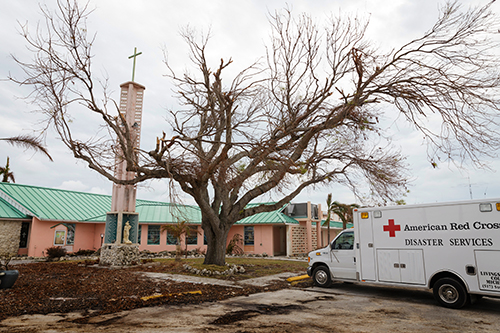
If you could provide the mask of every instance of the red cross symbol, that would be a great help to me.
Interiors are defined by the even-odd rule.
[[[394,223],[394,219],[389,219],[388,221],[388,225],[384,225],[383,228],[384,231],[388,231],[390,237],[396,237],[395,232],[401,230],[401,226],[399,225],[395,225]]]

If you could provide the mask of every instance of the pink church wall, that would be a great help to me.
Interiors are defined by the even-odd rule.
[[[140,251],[147,250],[152,252],[169,251],[176,251],[176,245],[167,245],[167,231],[160,232],[160,244],[156,245],[150,244],[147,243],[148,237],[148,229],[149,225],[142,224],[141,238],[141,242],[139,248]],[[197,245],[188,245],[188,251],[197,249],[200,251],[206,251],[206,245],[204,245],[203,232],[201,226],[197,226],[198,233],[197,238]],[[184,237],[181,237],[181,246],[182,250],[186,250],[185,241]]]
[[[36,218],[33,218],[27,252],[28,256],[40,257],[44,255],[44,251],[48,248],[54,246],[54,237],[57,230],[65,231],[67,236],[67,228],[62,224],[50,229],[59,222],[55,221],[41,221]],[[76,223],[74,246],[65,246],[69,252],[74,252],[87,249],[96,250],[101,247],[101,239],[100,235],[104,233],[105,227],[105,223]],[[246,253],[263,254],[274,255],[278,248],[275,249],[275,243],[279,243],[279,231],[273,232],[274,225],[254,225],[254,247],[247,247]],[[160,245],[155,245],[147,244],[148,234],[148,225],[142,224],[140,250],[148,250],[152,252],[169,251],[175,251],[176,245],[167,245],[167,232],[160,232]],[[207,246],[204,243],[203,231],[200,226],[197,226],[199,232],[196,245],[188,245],[188,250],[193,250],[197,249],[202,252],[206,251]],[[244,237],[244,226],[236,225],[231,228],[228,235],[227,242],[228,244],[236,233]],[[183,251],[185,248],[185,240],[181,237],[181,244]],[[243,248],[245,248],[243,244],[239,244]]]
[[[269,255],[274,255],[274,242],[273,225],[254,225],[254,246],[246,246],[243,244],[238,245],[243,248],[246,254],[261,254],[266,253]],[[228,236],[228,244],[235,234],[240,234],[244,239],[244,226],[240,225],[234,225],[230,230]]]
[[[236,245],[238,245],[243,251],[244,246],[243,242],[244,232],[244,227],[239,225],[233,225],[230,229],[228,235],[226,245],[226,247],[233,238],[235,234],[239,234],[241,236],[242,242]]]
[[[104,237],[105,229],[105,223],[97,223],[99,224],[94,224],[94,233],[92,237],[93,237],[93,248],[97,249],[96,250],[100,249],[103,241],[103,238],[101,238],[101,233]]]
[[[79,250],[96,250],[100,248],[100,236],[101,232],[104,233],[104,223],[96,224],[98,223],[77,223],[75,230],[75,241],[73,247],[73,252],[77,252]]]
[[[50,247],[55,246],[54,239],[56,231],[64,231],[67,238],[67,228],[62,224],[53,228],[51,228],[61,222],[55,221],[41,221],[37,218],[33,218],[30,228],[31,228],[27,253],[28,256],[41,257],[45,255],[45,250]],[[105,223],[75,223],[75,236],[73,245],[62,244],[69,252],[75,252],[79,250],[96,250],[100,248],[100,234],[104,232]]]
[[[29,242],[28,249],[28,256],[40,257],[44,255],[45,249],[53,246],[54,236],[54,229],[49,228],[57,223],[51,222],[41,221],[34,217],[31,224],[31,229]],[[62,228],[66,229],[65,227]]]

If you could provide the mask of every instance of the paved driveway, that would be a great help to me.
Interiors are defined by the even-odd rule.
[[[439,307],[432,297],[431,293],[425,291],[374,287],[342,284],[338,284],[328,289],[313,288],[301,289],[289,289],[234,298],[219,302],[196,305],[153,307],[94,317],[86,324],[76,324],[73,320],[82,317],[77,313],[63,315],[59,314],[28,316],[7,319],[0,324],[0,332],[151,332],[291,332],[428,332],[500,332],[500,300],[485,298],[473,306],[462,310],[453,310]]]

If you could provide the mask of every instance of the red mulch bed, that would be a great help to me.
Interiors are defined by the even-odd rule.
[[[148,306],[210,302],[253,293],[282,289],[290,287],[286,282],[281,282],[267,288],[251,287],[236,288],[199,284],[183,283],[166,280],[162,281],[152,280],[140,275],[140,271],[176,273],[182,269],[179,262],[145,264],[134,267],[114,269],[99,267],[90,263],[66,262],[56,263],[35,263],[12,266],[11,269],[20,270],[19,278],[11,289],[0,289],[0,321],[9,317],[31,314],[65,313],[77,311],[82,311],[85,316],[82,321],[93,316]],[[155,298],[145,301],[140,298],[156,294],[168,295],[163,297]],[[189,291],[201,291],[201,294],[181,294]]]

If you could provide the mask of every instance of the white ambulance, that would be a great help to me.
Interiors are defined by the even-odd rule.
[[[483,296],[493,296],[500,297],[500,198],[490,200],[473,200],[461,202],[370,208],[359,208],[354,211],[354,228],[342,231],[331,243],[328,247],[310,252],[308,272],[317,286],[326,287],[330,286],[332,281],[341,281],[416,288],[432,288],[435,298],[441,305],[451,308],[459,308]]]

